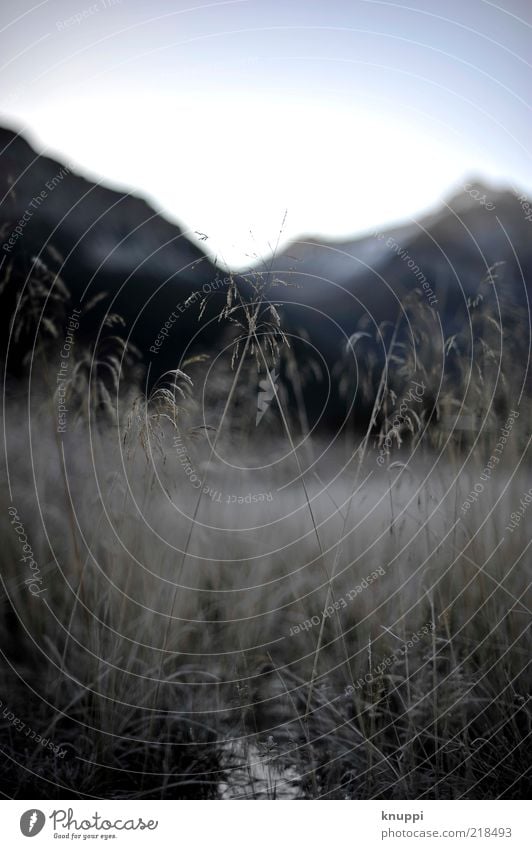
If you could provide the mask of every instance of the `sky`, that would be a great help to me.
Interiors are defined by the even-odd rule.
[[[497,185],[512,184],[532,191],[530,92],[532,88],[532,6],[528,0],[408,0],[232,0],[206,3],[195,0],[40,0],[2,0],[0,15],[0,123],[24,133],[36,147],[88,176],[142,195],[194,237],[196,231],[209,237],[202,245],[221,262],[237,268],[302,234],[338,240],[422,215],[472,177]]]

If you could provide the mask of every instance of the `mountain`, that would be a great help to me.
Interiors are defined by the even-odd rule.
[[[1,338],[5,349],[11,318],[29,275],[34,274],[36,258],[46,264],[52,275],[60,274],[71,294],[71,306],[81,310],[79,335],[94,339],[109,310],[125,319],[123,332],[139,351],[153,378],[165,370],[179,366],[182,355],[191,351],[212,352],[219,348],[224,325],[216,320],[227,293],[222,273],[185,233],[139,197],[103,186],[79,176],[54,159],[39,155],[23,137],[8,129],[0,128],[0,258],[4,276],[11,284],[2,293]],[[350,338],[365,318],[365,330],[375,334],[382,321],[395,322],[411,292],[417,288],[433,313],[433,333],[448,335],[470,326],[469,302],[490,267],[497,265],[494,289],[496,307],[527,306],[532,269],[531,211],[519,191],[495,188],[473,180],[426,216],[353,239],[329,242],[315,238],[299,239],[270,259],[272,278],[284,282],[273,291],[301,369],[315,360],[326,380],[305,390],[314,421],[321,413],[332,422],[342,406],[333,374]],[[32,339],[11,337],[8,370],[14,371]],[[204,293],[210,294],[203,320],[198,324],[200,302]],[[97,295],[102,296],[97,308],[85,314],[83,309]],[[52,300],[45,309],[53,310]]]
[[[355,332],[360,319],[365,313],[371,322],[394,321],[408,293],[417,288],[425,295],[428,304],[432,306],[448,334],[468,321],[467,299],[476,293],[480,282],[496,263],[496,288],[503,301],[526,305],[532,274],[532,225],[519,192],[500,190],[472,181],[429,214],[419,219],[354,239],[330,242],[313,238],[296,240],[273,259],[273,273],[295,285],[283,291],[286,317],[290,325],[312,326],[313,338],[329,363],[337,356],[347,336]]]
[[[428,215],[349,240],[328,241],[314,237],[296,240],[271,259],[272,276],[292,285],[278,288],[283,325],[291,333],[291,344],[299,364],[311,359],[321,367],[322,381],[309,382],[306,392],[307,413],[311,422],[325,420],[329,426],[340,427],[347,407],[356,396],[358,422],[366,421],[385,362],[392,328],[401,316],[398,340],[404,351],[415,346],[418,365],[433,373],[437,383],[445,339],[461,334],[460,349],[468,362],[473,345],[471,301],[475,302],[482,281],[493,280],[493,286],[483,285],[484,306],[493,320],[492,329],[500,325],[522,348],[522,362],[526,362],[527,334],[526,320],[532,276],[532,218],[525,196],[517,190],[496,189],[473,179]],[[423,319],[409,303],[416,289],[416,298],[426,308]],[[393,385],[394,371],[401,368],[393,359],[387,374]],[[340,374],[344,383],[344,399],[338,387]],[[445,356],[445,369],[455,368]],[[500,338],[494,342],[497,350],[501,343]]]
[[[0,127],[0,260],[19,274],[21,286],[36,257],[61,276],[72,297],[72,307],[82,306],[98,295],[107,294],[97,313],[91,312],[90,326],[86,323],[80,332],[95,334],[95,315],[102,319],[108,307],[125,319],[127,332],[146,360],[150,355],[149,349],[172,312],[192,294],[219,277],[218,270],[201,250],[187,238],[179,226],[169,221],[140,198],[128,193],[113,190],[81,177],[56,160],[38,154],[24,138],[11,130]],[[164,341],[167,353],[158,359],[155,370],[177,366],[179,355],[197,331],[197,308],[169,329]],[[213,342],[208,332],[204,344]],[[7,329],[4,325],[3,339],[7,339]],[[4,303],[4,322],[7,317]]]

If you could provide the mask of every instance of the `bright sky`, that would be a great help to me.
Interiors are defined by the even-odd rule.
[[[39,149],[63,159],[83,173],[142,194],[186,229],[209,235],[204,247],[231,265],[244,265],[275,243],[286,210],[282,243],[303,234],[346,237],[424,212],[470,176],[532,189],[529,44],[532,31],[532,8],[526,0],[506,0],[498,4],[481,0],[413,0],[395,3],[382,0],[237,0],[229,2],[114,0],[48,0],[35,4],[22,0],[3,0],[0,30],[0,122],[27,133]]]

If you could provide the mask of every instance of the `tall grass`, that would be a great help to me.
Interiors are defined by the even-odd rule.
[[[525,755],[531,724],[528,630],[530,623],[527,517],[509,532],[509,521],[531,483],[526,479],[528,400],[514,362],[519,341],[489,309],[489,295],[470,305],[472,331],[446,339],[431,332],[433,319],[420,297],[405,305],[411,321],[380,328],[381,340],[358,335],[351,342],[362,362],[371,362],[371,345],[384,343],[388,355],[365,388],[374,405],[364,433],[350,432],[341,444],[305,434],[303,370],[287,348],[268,279],[256,281],[247,298],[233,286],[222,319],[232,321],[237,334],[216,374],[203,359],[179,367],[145,399],[129,380],[123,393],[123,347],[80,351],[69,389],[69,425],[59,441],[54,420],[54,333],[35,361],[30,397],[12,388],[6,415],[5,469],[11,483],[0,504],[2,599],[1,735],[6,761],[2,791],[14,797],[215,798],[516,798],[528,791]],[[42,574],[43,595],[32,595],[8,508],[15,505]],[[508,413],[520,409],[498,463],[469,507],[462,509],[492,456]],[[271,407],[256,427],[257,381],[271,381]],[[18,728],[10,714],[67,751],[60,758]],[[292,384],[289,394],[273,385],[272,366],[285,355]],[[422,402],[411,399],[397,420],[397,411],[414,378],[425,386]],[[346,364],[340,375],[348,399],[353,379]],[[208,377],[208,406],[201,408],[202,384]],[[468,415],[477,429],[463,429]]]

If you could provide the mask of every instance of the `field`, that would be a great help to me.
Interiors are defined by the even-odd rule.
[[[489,292],[472,305],[468,333],[439,341],[426,331],[430,306],[413,298],[415,336],[400,337],[400,326],[381,329],[386,358],[380,367],[363,332],[352,342],[364,375],[356,390],[364,399],[365,419],[336,433],[308,432],[304,409],[305,369],[284,343],[281,320],[263,318],[268,293],[260,282],[248,304],[229,301],[223,319],[238,318],[239,339],[213,372],[208,359],[196,358],[145,390],[141,379],[124,381],[119,321],[113,317],[99,351],[72,349],[62,420],[56,375],[63,329],[42,326],[39,308],[34,311],[42,343],[28,360],[27,382],[8,382],[5,393],[4,491],[1,508],[2,652],[0,733],[6,758],[1,792],[14,798],[336,798],[340,799],[521,798],[531,790],[525,754],[530,742],[530,557],[526,531],[532,494],[526,472],[529,412],[526,357],[518,359],[520,335],[490,314]],[[279,391],[271,375],[280,356],[291,386]],[[340,368],[335,378],[351,398],[353,375]]]

